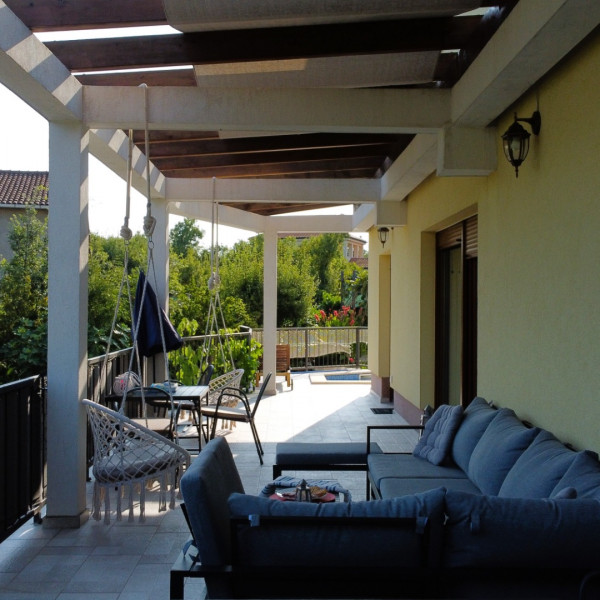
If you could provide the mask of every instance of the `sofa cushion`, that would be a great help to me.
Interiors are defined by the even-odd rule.
[[[436,532],[440,544],[445,490],[440,488],[429,492],[393,499],[356,502],[308,503],[284,502],[243,494],[232,494],[228,501],[231,517],[242,517],[243,521],[235,531],[239,560],[248,565],[294,565],[319,566],[325,564],[336,566],[380,567],[385,564],[408,568],[424,566],[425,546],[426,541],[423,535],[425,523],[429,522]],[[409,518],[417,520],[397,526],[386,521],[398,518]],[[354,525],[351,519],[356,518],[373,518],[373,524],[365,526],[364,520],[357,519]],[[278,517],[276,521],[268,521],[263,517]],[[316,517],[316,520],[302,520],[302,517]],[[345,517],[337,522],[329,517]],[[248,522],[254,523],[253,528],[243,524]],[[288,520],[281,517],[297,518]]]
[[[441,486],[450,489],[464,491],[477,494],[480,493],[477,487],[467,478],[403,478],[387,478],[381,479],[378,488],[382,499],[389,499],[416,493],[420,493],[435,489]]]
[[[466,473],[454,466],[440,466],[434,465],[423,459],[416,457],[411,454],[391,453],[386,454],[369,455],[368,460],[368,467],[370,476],[379,489],[379,482],[384,478],[392,477],[407,478],[427,478],[431,479],[448,478],[467,478]]]
[[[571,487],[565,487],[558,491],[553,497],[555,499],[573,499],[577,498],[577,492],[575,488]]]
[[[575,458],[577,454],[565,446],[550,432],[542,430],[520,456],[508,473],[497,495],[503,497],[534,498],[548,498]]]
[[[208,565],[217,565],[230,562],[229,513],[227,507],[227,499],[232,492],[244,493],[244,489],[236,467],[230,447],[224,437],[216,437],[206,445],[181,477],[180,488],[188,513],[191,527],[202,562]]]
[[[413,451],[414,455],[425,459],[435,465],[441,465],[447,459],[453,440],[462,418],[463,411],[462,406],[440,405],[426,423],[422,434]]]
[[[545,568],[552,566],[580,569],[597,569],[600,552],[600,503],[592,499],[523,499],[480,496],[449,490],[446,495],[446,538],[442,562],[444,566],[453,567]]]
[[[578,498],[585,497],[590,497],[600,500],[600,462],[598,462],[598,455],[591,451],[585,451],[577,452],[575,458],[563,476],[558,482],[550,494],[550,498],[554,498],[562,490],[567,487],[571,487],[575,488]]]
[[[463,471],[467,472],[470,458],[473,450],[489,424],[497,415],[498,411],[490,406],[482,397],[476,397],[465,410],[463,416],[460,426],[454,437],[451,449],[451,456],[454,461]]]
[[[504,408],[499,410],[497,415],[488,426],[474,449],[469,462],[468,471],[469,479],[485,494],[497,494],[507,474],[518,458],[529,445],[539,432],[539,428],[528,428],[519,420],[511,409]]]

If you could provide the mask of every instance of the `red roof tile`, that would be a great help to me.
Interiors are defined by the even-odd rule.
[[[44,171],[6,171],[0,170],[0,206],[5,206],[10,205],[18,207],[22,207],[26,205],[30,205],[38,207],[48,207],[48,201],[47,193],[48,183],[48,172]],[[47,189],[40,189],[40,186]]]

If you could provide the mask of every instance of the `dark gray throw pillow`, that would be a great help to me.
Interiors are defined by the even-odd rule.
[[[463,412],[462,406],[458,405],[455,406],[445,405],[438,407],[426,424],[422,435],[413,451],[414,455],[425,459],[435,465],[440,465],[447,459],[455,435],[461,423]]]

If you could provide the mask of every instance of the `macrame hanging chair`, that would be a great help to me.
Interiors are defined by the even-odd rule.
[[[140,385],[142,372],[140,353],[147,357],[162,350],[165,374],[169,374],[168,351],[180,347],[183,343],[166,316],[147,278],[152,277],[156,287],[156,274],[154,266],[152,236],[156,223],[151,211],[149,140],[147,112],[147,88],[145,85],[145,140],[147,196],[147,209],[143,227],[147,242],[146,278],[142,271],[138,280],[135,307],[132,300],[129,278],[129,245],[132,235],[129,225],[133,143],[133,131],[129,130],[129,143],[127,177],[126,214],[120,233],[125,245],[123,272],[101,374],[101,382],[106,382],[108,358],[124,290],[127,290],[132,327],[132,349],[128,370],[125,375],[119,411],[109,409],[95,401],[84,399],[94,439],[94,456],[92,470],[94,481],[92,517],[100,521],[102,496],[105,504],[104,517],[106,523],[110,522],[110,492],[115,488],[117,499],[116,503],[117,521],[122,517],[122,492],[128,490],[129,520],[133,522],[134,487],[139,486],[140,521],[145,521],[145,487],[152,481],[160,482],[159,511],[166,510],[167,492],[170,488],[170,508],[175,507],[175,493],[181,473],[190,463],[190,454],[174,442],[124,415],[124,409],[131,381]],[[139,385],[143,420],[148,424],[144,387]],[[171,384],[163,387],[168,392],[171,416],[176,413]],[[154,336],[157,329],[160,342],[148,335],[148,327]],[[140,351],[140,332],[145,338]]]

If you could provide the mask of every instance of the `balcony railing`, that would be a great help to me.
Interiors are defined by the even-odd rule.
[[[32,516],[37,518],[46,500],[46,390],[45,381],[39,376],[36,376],[0,386],[0,542],[4,540]]]
[[[367,327],[311,327],[309,328],[282,328],[277,330],[277,344],[290,344],[291,370],[303,370],[346,367],[350,366],[361,367],[366,367],[368,362]],[[262,344],[263,340],[263,332],[260,328],[252,331],[252,337]]]
[[[46,501],[46,412],[47,408],[45,379],[37,376],[0,386],[0,496],[0,541],[5,539],[29,518],[38,516]],[[361,367],[367,365],[367,328],[355,327],[326,328],[282,328],[277,331],[277,343],[290,345],[292,370],[302,370],[356,366]],[[103,403],[106,394],[111,393],[112,383],[117,375],[128,370],[132,348],[128,348],[108,354],[105,377],[101,377],[105,356],[88,359],[87,397]],[[155,381],[160,365],[152,359],[146,359],[144,367],[147,381]],[[262,343],[262,330],[241,332],[241,336],[250,336]],[[204,336],[183,339],[186,344],[197,346],[204,341]],[[88,459],[93,455],[91,436],[88,436]]]

